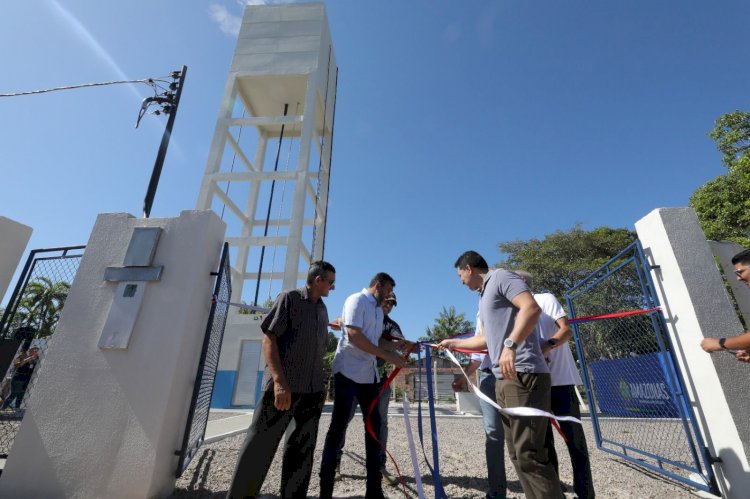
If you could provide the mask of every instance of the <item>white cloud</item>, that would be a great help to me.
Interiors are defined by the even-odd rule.
[[[227,8],[222,5],[214,3],[209,6],[209,13],[213,21],[217,23],[222,32],[234,36],[238,36],[242,21],[242,17],[231,14]],[[297,3],[298,0],[236,0],[236,3],[243,8],[246,6],[253,6],[292,3]]]
[[[242,21],[240,17],[232,15],[224,6],[217,4],[211,4],[209,7],[209,13],[213,21],[214,21],[218,24],[221,31],[229,35],[237,36],[238,35]]]

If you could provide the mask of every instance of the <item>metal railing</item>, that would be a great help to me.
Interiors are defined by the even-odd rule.
[[[75,277],[85,246],[66,247],[32,250],[27,260],[0,321],[0,372],[3,376],[0,386],[0,457],[7,457],[27,408],[28,401],[51,338],[54,332],[69,291]]]

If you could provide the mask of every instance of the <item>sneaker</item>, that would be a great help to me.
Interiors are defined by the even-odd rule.
[[[336,468],[334,477],[334,481],[341,481],[342,479],[342,477],[340,469],[340,463],[339,463]]]
[[[394,486],[398,484],[400,480],[398,476],[394,475],[389,472],[384,468],[383,467],[380,471],[382,475],[383,480],[385,480],[389,485]]]

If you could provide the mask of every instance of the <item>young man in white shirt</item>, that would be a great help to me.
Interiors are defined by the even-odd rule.
[[[573,333],[563,308],[554,295],[550,293],[533,293],[534,299],[543,311],[536,326],[543,353],[549,364],[551,377],[551,410],[557,416],[572,416],[580,419],[580,411],[575,386],[583,384],[568,342],[572,338]],[[595,495],[592,479],[587,445],[582,425],[568,421],[560,421],[559,426],[565,437],[573,469],[574,481],[574,491],[579,499],[593,499]],[[545,444],[551,461],[559,475],[559,465],[554,443],[552,427],[547,428]],[[516,273],[532,288],[532,275],[519,269]]]

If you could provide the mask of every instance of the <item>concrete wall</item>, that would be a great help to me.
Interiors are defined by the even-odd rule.
[[[214,277],[210,275],[218,266],[225,225],[213,212],[185,211],[176,219],[137,219],[127,214],[103,214],[98,217],[49,350],[37,378],[29,405],[0,481],[0,497],[89,498],[135,498],[166,497],[173,491],[177,459],[174,452],[180,448],[211,301]],[[127,350],[100,350],[97,345],[113,299],[116,283],[103,281],[106,266],[121,266],[134,227],[163,227],[153,265],[164,265],[161,282],[150,282]]]
[[[711,251],[692,208],[662,208],[653,211],[635,224],[637,232],[649,262],[655,266],[652,275],[682,371],[687,383],[689,395],[711,455],[722,458],[722,464],[714,467],[720,487],[727,498],[745,498],[750,487],[750,469],[748,455],[750,448],[750,398],[745,382],[750,374],[750,366],[739,362],[731,355],[726,353],[707,354],[700,347],[700,341],[705,337],[720,337],[738,334],[742,328],[730,303]]]
[[[259,326],[265,316],[232,313],[228,319],[225,331],[211,406],[218,408],[254,408],[256,404],[246,405],[234,405],[233,400],[236,387],[238,373],[241,367],[240,358],[242,342],[247,340],[261,342],[263,334]],[[257,365],[257,378],[255,390],[256,400],[259,400],[262,377],[265,361],[261,352]]]
[[[32,228],[5,217],[0,216],[0,301],[1,303],[9,286],[12,278],[18,266],[32,233]]]

